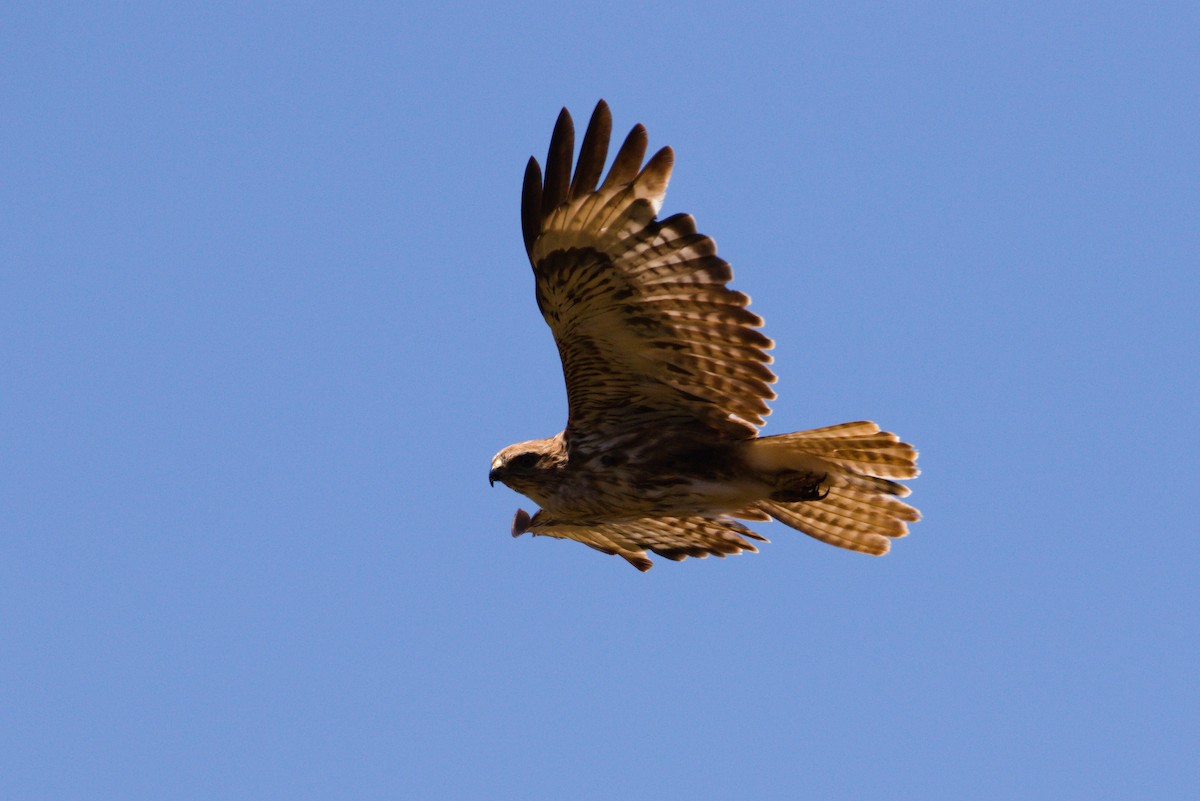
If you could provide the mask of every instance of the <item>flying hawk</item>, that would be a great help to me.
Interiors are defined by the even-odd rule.
[[[566,430],[552,437],[511,445],[494,456],[489,475],[542,506],[534,516],[518,509],[511,535],[526,533],[576,540],[605,553],[619,555],[643,572],[652,566],[647,550],[672,560],[758,550],[752,541],[767,541],[740,522],[776,520],[820,540],[850,550],[881,556],[920,514],[901,500],[910,490],[894,480],[917,477],[916,450],[871,422],[856,422],[777,436],[757,437],[772,400],[771,341],[758,331],[763,320],[748,310],[749,297],[726,286],[733,274],[710,238],[697,232],[693,218],[683,213],[657,220],[674,162],[673,150],[666,146],[642,164],[649,138],[640,123],[629,133],[601,184],[611,131],[611,113],[601,100],[590,119],[573,176],[574,125],[564,107],[553,130],[544,180],[537,160],[528,160],[520,205],[524,242],[535,275],[537,305],[553,333],[563,365],[569,408]]]

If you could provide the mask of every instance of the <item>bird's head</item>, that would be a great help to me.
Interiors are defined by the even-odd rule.
[[[500,451],[492,460],[488,483],[493,484],[499,481],[512,489],[535,499],[538,488],[543,487],[555,468],[562,463],[560,438],[537,440],[511,445]]]

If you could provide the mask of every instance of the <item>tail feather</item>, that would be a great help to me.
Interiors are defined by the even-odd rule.
[[[860,421],[835,426],[762,438],[762,442],[794,446],[800,450],[819,455],[829,461],[865,475],[882,478],[906,479],[915,478],[919,472],[916,466],[917,451],[910,444],[900,441],[898,435],[882,431],[871,421]]]
[[[865,436],[881,433],[885,436],[892,437],[896,436],[886,432],[882,432],[876,423],[870,421],[856,421],[777,436],[799,439],[801,438],[808,439],[828,437],[839,438]]]
[[[775,502],[763,502],[765,510],[782,523],[829,544],[846,549],[876,555],[883,555],[889,550],[891,538],[904,535],[890,528],[863,523],[837,513],[833,508],[821,505],[823,501],[788,504]]]
[[[754,442],[752,460],[762,468],[788,471],[825,472],[823,485],[829,492],[819,500],[788,502],[764,500],[755,505],[758,509],[783,523],[829,544],[863,553],[882,555],[889,550],[890,540],[907,535],[907,523],[920,520],[919,511],[898,499],[909,494],[909,488],[891,479],[908,479],[918,475],[916,450],[893,434],[881,431],[873,422],[862,421],[807,431],[762,438]]]

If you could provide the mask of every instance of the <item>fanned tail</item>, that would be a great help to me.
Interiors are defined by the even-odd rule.
[[[781,472],[825,476],[820,484],[821,499],[797,501],[761,500],[756,507],[784,524],[832,545],[874,555],[887,554],[891,540],[907,535],[907,523],[919,521],[920,512],[897,498],[909,495],[910,489],[893,479],[914,479],[919,473],[916,463],[917,451],[894,434],[882,431],[873,422],[862,421],[806,431],[761,438],[753,442],[750,459],[757,467]]]

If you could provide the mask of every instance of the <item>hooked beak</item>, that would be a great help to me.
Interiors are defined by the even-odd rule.
[[[500,477],[501,473],[501,468],[492,468],[489,473],[488,478],[490,486],[494,486],[496,480]]]

